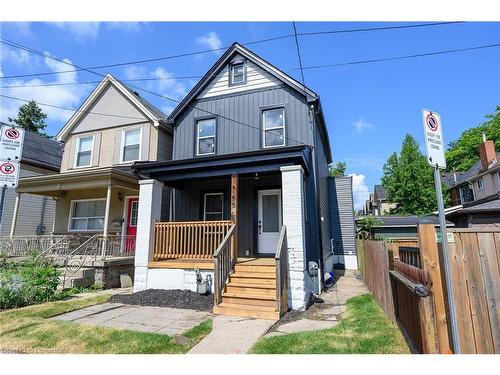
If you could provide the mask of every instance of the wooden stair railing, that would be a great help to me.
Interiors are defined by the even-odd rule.
[[[288,281],[288,253],[286,233],[286,227],[284,224],[281,229],[278,242],[275,256],[276,274],[276,310],[280,316],[285,313],[288,309],[287,297]]]
[[[214,262],[214,306],[216,306],[222,302],[222,293],[230,275],[233,272],[236,259],[232,255],[233,253],[231,248],[233,243],[232,238],[236,233],[236,225],[233,224],[219,245],[213,256]]]

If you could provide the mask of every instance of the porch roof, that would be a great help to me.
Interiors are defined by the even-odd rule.
[[[304,168],[305,175],[308,175],[310,171],[310,146],[299,145],[301,146],[294,146],[271,149],[264,149],[255,151],[194,158],[159,162],[136,162],[133,167],[134,171],[138,174],[172,185],[184,181],[212,177],[223,177],[235,174],[240,175],[250,175],[256,173],[264,173],[279,172],[281,166],[300,165]]]
[[[63,196],[65,191],[89,189],[114,186],[132,190],[139,190],[137,177],[133,175],[130,167],[108,167],[106,168],[99,168],[88,170],[80,170],[50,175],[44,175],[32,177],[20,178],[18,188],[15,190],[19,193],[27,193],[54,196]]]

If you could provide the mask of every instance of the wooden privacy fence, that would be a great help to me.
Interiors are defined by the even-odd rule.
[[[227,233],[231,225],[231,221],[204,221],[182,222],[155,222],[154,241],[153,260],[174,259],[212,259],[215,252]]]

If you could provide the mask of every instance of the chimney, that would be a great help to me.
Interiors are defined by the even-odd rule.
[[[484,132],[483,133],[483,141],[480,145],[479,148],[480,156],[481,160],[482,170],[483,171],[487,170],[490,164],[495,160],[496,160],[496,154],[494,142],[491,140],[486,140],[486,136]]]

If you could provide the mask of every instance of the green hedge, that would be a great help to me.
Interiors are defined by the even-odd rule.
[[[4,259],[0,261],[0,309],[21,307],[44,302],[52,300],[56,298],[56,292],[59,282],[59,272],[53,265],[43,262],[36,262],[32,260],[16,262],[8,262]]]

